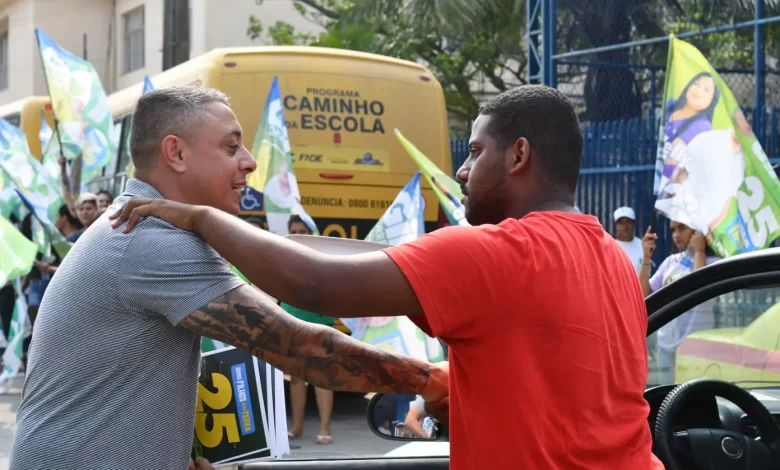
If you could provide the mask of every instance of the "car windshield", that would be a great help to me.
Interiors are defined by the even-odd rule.
[[[749,288],[732,291],[701,303],[665,325],[648,337],[648,386],[681,383],[700,378],[722,379],[748,389],[762,389],[780,399],[780,298],[780,286],[767,286],[759,288]]]

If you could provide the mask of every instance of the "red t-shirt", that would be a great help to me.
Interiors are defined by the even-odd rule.
[[[450,347],[450,409],[451,469],[624,469],[639,470],[664,467],[651,454],[651,435],[648,423],[649,406],[643,397],[647,374],[647,315],[642,291],[633,266],[613,238],[605,232],[596,217],[558,212],[540,212],[494,225],[444,228],[406,244],[385,250],[405,274],[418,298],[425,315],[410,318],[429,335],[442,338]]]

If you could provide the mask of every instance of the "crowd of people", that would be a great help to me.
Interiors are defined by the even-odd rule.
[[[97,193],[81,193],[74,202],[66,179],[61,186],[67,189],[65,200],[57,213],[54,225],[69,243],[75,243],[79,238],[105,211],[112,203],[113,197],[110,191],[101,188]],[[52,246],[49,255],[37,254],[31,270],[22,280],[22,290],[25,296],[30,322],[34,323],[45,292],[53,276],[57,271],[62,259]],[[12,281],[8,281],[0,290],[0,319],[2,319],[2,332],[5,338],[9,338],[16,295]],[[20,221],[15,215],[11,215],[10,222],[29,240],[34,241],[34,216],[28,212]],[[30,338],[24,341],[24,351],[25,357],[29,348]],[[4,349],[0,348],[0,357]]]

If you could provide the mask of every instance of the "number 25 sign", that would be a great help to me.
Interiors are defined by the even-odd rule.
[[[199,381],[195,421],[195,429],[196,447],[200,447],[203,456],[213,463],[230,459],[249,453],[253,453],[268,448],[265,421],[262,417],[264,392],[259,388],[261,383],[260,370],[265,371],[265,364],[260,368],[257,360],[248,353],[231,347],[203,355],[201,377]]]

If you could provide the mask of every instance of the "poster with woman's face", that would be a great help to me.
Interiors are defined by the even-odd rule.
[[[658,198],[655,205],[656,210],[673,220],[686,224],[706,235],[713,250],[722,256],[763,248],[780,234],[780,184],[750,126],[728,86],[696,48],[673,37],[666,87],[664,123],[660,137],[659,162],[656,184]]]

